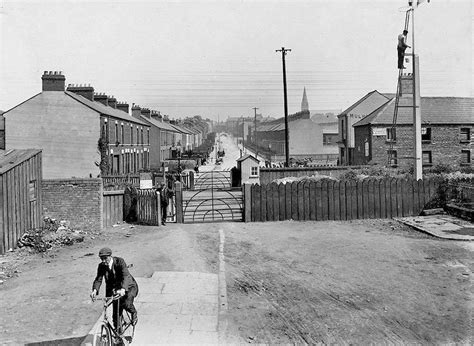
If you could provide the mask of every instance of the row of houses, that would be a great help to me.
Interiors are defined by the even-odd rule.
[[[94,177],[101,175],[137,173],[146,170],[160,170],[166,161],[198,147],[211,129],[212,123],[197,116],[177,120],[173,120],[157,111],[135,105],[117,101],[115,97],[96,92],[92,86],[83,84],[69,84],[66,88],[65,77],[61,72],[45,71],[42,77],[42,91],[4,113],[0,123],[0,149],[42,149],[43,171],[43,179]]]
[[[392,93],[382,93],[376,90],[369,92],[342,112],[337,110],[315,111],[310,110],[304,89],[301,111],[288,116],[290,164],[302,164],[310,166],[333,165],[378,165],[407,169],[413,165],[414,132],[413,125],[413,100],[412,96],[413,74],[402,75],[398,112],[394,123],[394,110],[397,96]],[[472,157],[472,133],[474,125],[473,98],[463,97],[421,97],[422,131],[422,161],[425,168],[440,164],[449,164],[456,167],[470,166]],[[282,117],[274,120],[257,122],[249,129],[256,128],[255,134],[250,129],[247,138],[260,154],[266,157],[272,166],[280,164],[285,161],[285,119]],[[236,117],[234,127],[245,126],[245,121],[239,122]]]
[[[412,96],[413,80],[413,74],[404,74],[401,80],[401,94],[395,123],[394,120],[394,111],[396,100],[396,95],[371,91],[338,115],[338,124],[339,132],[338,136],[339,160],[341,165],[364,165],[369,164],[386,165],[405,169],[413,165],[414,132],[413,125],[413,100]],[[454,167],[470,166],[472,157],[472,133],[474,126],[474,99],[465,97],[421,97],[422,143],[422,159],[423,167],[427,168],[439,164],[448,164]]]

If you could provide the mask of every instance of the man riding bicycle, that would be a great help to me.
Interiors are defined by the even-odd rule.
[[[90,295],[92,300],[97,296],[102,282],[102,278],[105,278],[106,286],[106,297],[112,297],[116,292],[121,298],[113,301],[113,319],[114,325],[117,329],[117,317],[122,315],[123,309],[131,313],[132,326],[137,324],[137,311],[133,303],[134,299],[138,293],[138,284],[129,272],[125,260],[119,257],[112,256],[112,250],[106,247],[99,250],[99,256],[102,262],[98,264],[97,275],[93,283],[92,290]]]

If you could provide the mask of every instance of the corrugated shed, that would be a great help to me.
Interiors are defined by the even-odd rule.
[[[9,150],[0,150],[0,175],[8,171],[25,161],[41,152],[41,150],[37,149],[13,149]]]
[[[474,98],[450,97],[421,97],[421,112],[422,124],[474,124]],[[361,126],[369,124],[376,125],[392,125],[395,103],[395,99],[393,99],[353,125],[354,126]],[[413,124],[413,108],[402,107],[398,109],[397,120],[397,124]],[[400,106],[412,106],[412,98],[400,98]]]

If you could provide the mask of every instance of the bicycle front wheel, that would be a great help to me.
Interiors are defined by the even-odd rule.
[[[96,329],[93,340],[93,346],[111,346],[113,345],[112,334],[109,325],[105,323],[101,323]]]

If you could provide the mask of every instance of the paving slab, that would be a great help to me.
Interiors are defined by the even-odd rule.
[[[436,237],[444,239],[453,240],[474,241],[474,225],[472,222],[444,214],[440,214],[438,215],[434,215],[410,217],[394,218],[397,220],[418,230]]]
[[[151,278],[136,278],[139,286],[139,293],[134,302],[138,312],[138,320],[132,344],[137,345],[164,345],[183,344],[206,345],[217,345],[219,340],[218,332],[219,318],[219,299],[218,295],[219,289],[218,274],[191,272],[154,272]],[[94,328],[83,343],[88,345],[92,338]]]

